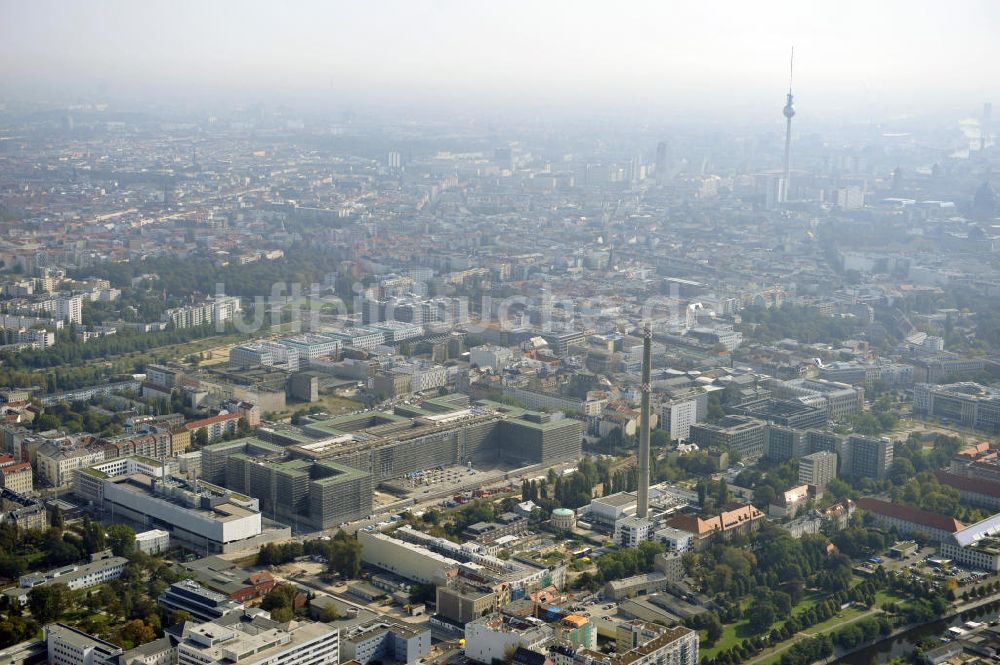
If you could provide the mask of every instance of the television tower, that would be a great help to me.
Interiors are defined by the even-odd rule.
[[[792,119],[795,114],[795,110],[793,104],[792,81],[794,58],[794,46],[791,51],[790,66],[789,88],[786,99],[786,104],[783,109],[783,114],[786,119],[786,132],[784,156],[783,180],[780,192],[780,202],[786,202],[788,199],[788,194],[790,190],[790,148]]]
[[[643,340],[640,429],[640,436],[638,456],[637,487],[637,517],[646,518],[648,511],[648,499],[650,471],[649,467],[650,457],[650,403],[651,381],[651,343],[652,333],[648,323],[644,326],[642,335]]]

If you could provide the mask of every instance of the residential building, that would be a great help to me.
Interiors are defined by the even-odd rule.
[[[773,518],[779,519],[788,518],[793,518],[803,510],[809,498],[808,485],[799,485],[776,495],[772,500],[769,506],[769,515]]]
[[[819,451],[801,457],[799,461],[799,482],[808,485],[819,487],[824,487],[832,480],[837,477],[837,453],[826,451]]]
[[[30,463],[26,462],[8,464],[0,467],[0,487],[22,495],[30,495],[33,491],[33,471]]]
[[[538,621],[532,622],[521,618],[495,614],[485,617],[481,617],[465,624],[465,656],[477,662],[487,665],[504,660],[508,652],[512,652],[519,647],[536,650],[553,637],[554,632],[551,627]]]
[[[16,492],[4,487],[0,492],[0,521],[11,524],[23,530],[32,529],[44,530],[48,526],[47,511],[42,500],[34,497]]]
[[[651,539],[653,531],[654,525],[653,521],[647,518],[642,518],[633,516],[621,519],[615,525],[615,542],[622,547],[637,547],[640,543]]]
[[[103,447],[90,445],[82,445],[82,442],[68,445],[62,441],[53,441],[45,443],[37,449],[35,458],[40,482],[53,487],[65,487],[73,481],[73,472],[77,469],[84,468],[102,461],[106,458]]]
[[[341,658],[366,665],[373,661],[402,663],[413,665],[428,655],[430,651],[432,638],[430,629],[423,625],[404,624],[384,617],[380,617],[352,627],[344,631],[340,638]]]
[[[237,431],[239,421],[241,417],[239,413],[224,413],[214,416],[189,422],[185,424],[184,429],[192,433],[192,438],[203,429],[206,433],[208,442],[214,442],[220,440],[226,435],[234,435]]]
[[[553,665],[696,665],[699,661],[699,643],[697,631],[681,626],[667,627],[637,621],[618,625],[616,633],[616,648],[614,654],[607,654],[590,649],[574,649],[560,645],[550,646],[548,653]]]
[[[691,426],[699,421],[699,406],[697,397],[672,399],[662,402],[660,406],[660,427],[669,433],[671,441],[685,441],[689,439]]]

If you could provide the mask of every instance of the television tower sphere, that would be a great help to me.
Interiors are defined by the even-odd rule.
[[[793,95],[788,92],[786,104],[783,110],[783,114],[785,118],[791,119],[795,114],[795,110],[793,104]]]

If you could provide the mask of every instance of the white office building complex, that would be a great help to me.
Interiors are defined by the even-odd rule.
[[[365,351],[373,351],[379,346],[385,344],[385,337],[384,333],[366,328],[346,328],[339,331],[327,333],[325,335],[338,342],[344,347],[351,347],[358,350]]]
[[[339,662],[339,632],[323,623],[294,621],[286,626],[257,615],[256,617],[242,617],[235,623],[203,623],[189,630],[183,640],[178,645],[178,665],[217,665],[239,663],[246,665],[326,665]]]
[[[341,347],[341,342],[328,336],[308,333],[298,336],[279,340],[279,344],[297,350],[301,366],[307,366],[314,360],[325,357],[338,355]]]
[[[47,662],[53,665],[116,665],[119,657],[123,652],[122,648],[94,637],[83,632],[62,624],[49,624],[44,627],[44,633],[47,650]]]
[[[227,552],[258,547],[269,539],[262,535],[262,519],[256,499],[201,481],[194,483],[175,476],[158,475],[153,459],[146,463],[140,458],[127,458],[76,470],[74,494],[106,512],[144,526],[168,531],[171,539],[198,551],[211,552]]]
[[[497,374],[513,362],[513,353],[511,349],[504,347],[492,345],[484,345],[470,349],[469,353],[470,355],[469,359],[470,365],[477,366],[482,369],[489,369]]]
[[[864,401],[864,391],[863,387],[819,379],[807,379],[803,378],[784,381],[772,380],[768,382],[768,386],[773,392],[775,397],[782,399],[797,400],[804,404],[826,410],[830,420],[838,420],[860,412]]]
[[[156,554],[168,551],[170,536],[168,531],[158,529],[154,529],[135,534],[135,546],[137,550],[150,554]]]
[[[293,372],[299,370],[299,350],[294,347],[272,342],[262,342],[258,343],[236,346],[231,349],[229,355],[229,362],[231,366],[243,369],[258,367],[272,367]]]
[[[62,583],[73,591],[92,587],[121,577],[128,560],[122,557],[109,556],[111,552],[91,555],[95,559],[87,564],[69,565],[42,573],[31,573],[20,577],[18,586],[2,592],[11,602],[15,601],[23,605],[28,602],[28,594],[31,589],[56,583]]]

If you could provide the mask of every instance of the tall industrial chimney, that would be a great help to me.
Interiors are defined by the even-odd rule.
[[[637,517],[646,517],[648,510],[650,439],[651,343],[651,330],[648,323],[643,327],[643,346],[641,398],[640,438],[638,457]]]

